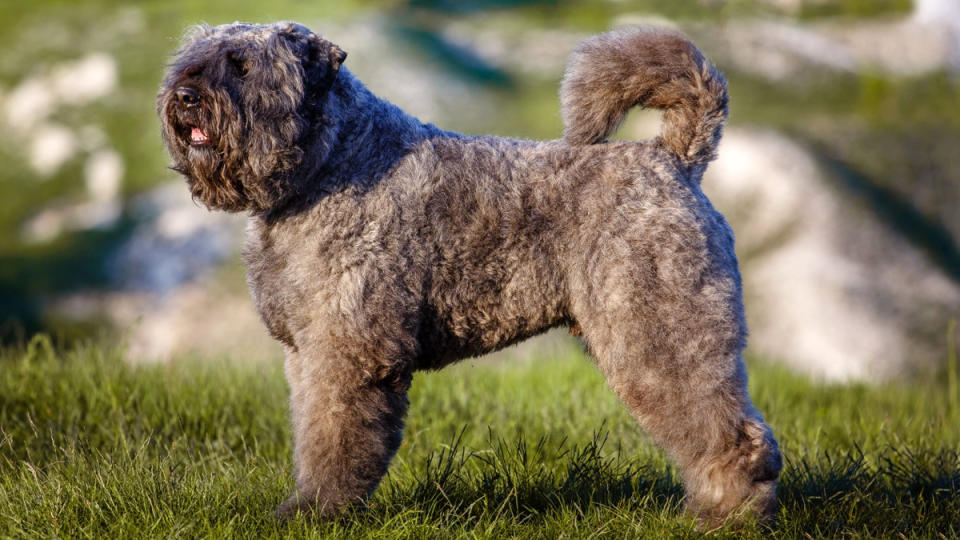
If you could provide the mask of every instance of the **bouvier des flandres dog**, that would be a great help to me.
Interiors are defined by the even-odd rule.
[[[281,516],[305,510],[327,518],[365,500],[379,483],[400,443],[412,374],[498,349],[561,325],[580,335],[611,387],[682,471],[688,506],[706,524],[749,513],[766,519],[774,511],[781,460],[775,440],[748,396],[741,353],[747,339],[732,231],[703,194],[700,180],[716,149],[728,108],[724,78],[687,39],[673,32],[649,29],[620,30],[588,39],[574,51],[561,87],[564,138],[547,142],[460,135],[421,122],[371,93],[343,64],[347,53],[299,24],[238,24],[193,29],[174,59],[157,100],[173,168],[185,176],[194,197],[209,208],[250,214],[244,254],[252,298],[268,330],[286,349],[285,371],[291,391],[296,491],[277,511]],[[607,141],[631,106],[664,109],[662,134],[649,141]]]

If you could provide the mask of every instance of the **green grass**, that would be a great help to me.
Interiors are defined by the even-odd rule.
[[[282,366],[185,359],[166,365],[130,367],[116,348],[87,346],[60,353],[40,338],[27,347],[0,353],[0,537],[234,537],[492,538],[627,537],[699,536],[680,509],[682,493],[674,470],[639,431],[590,362],[574,349],[561,357],[508,362],[470,361],[437,373],[417,375],[405,441],[387,477],[366,510],[337,523],[277,522],[268,513],[292,488],[290,441]],[[753,361],[751,372],[752,393],[780,440],[786,457],[777,537],[956,537],[960,532],[960,411],[952,408],[947,385],[936,382],[884,387],[819,385]],[[751,538],[765,535],[761,528],[749,525],[738,533]]]

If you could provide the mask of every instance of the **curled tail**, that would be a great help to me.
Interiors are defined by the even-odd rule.
[[[565,142],[572,145],[586,145],[603,141],[620,125],[629,109],[637,105],[665,110],[662,131],[658,138],[662,145],[688,166],[704,166],[714,158],[727,114],[728,97],[724,77],[687,38],[672,31],[647,28],[636,28],[610,32],[589,38],[580,44],[571,56],[561,87],[561,100]]]

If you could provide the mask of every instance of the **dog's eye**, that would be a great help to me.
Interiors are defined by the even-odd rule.
[[[227,59],[231,66],[233,67],[240,77],[246,76],[249,70],[249,64],[239,53],[232,51],[227,54]]]

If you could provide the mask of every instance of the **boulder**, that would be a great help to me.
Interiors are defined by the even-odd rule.
[[[894,227],[889,219],[805,147],[776,132],[756,129],[730,128],[726,132],[719,151],[719,159],[711,165],[704,180],[704,190],[734,228],[744,281],[748,321],[751,331],[749,350],[761,357],[782,362],[796,370],[827,380],[883,380],[934,370],[945,361],[948,320],[960,317],[960,285],[923,250]]]

